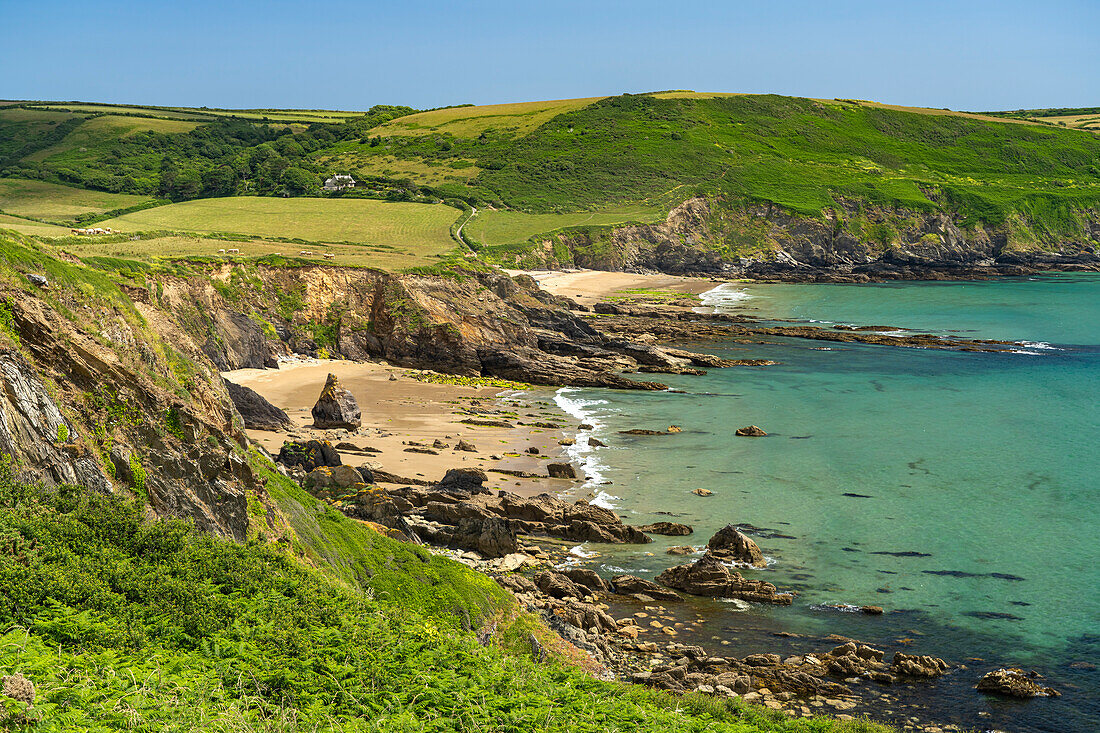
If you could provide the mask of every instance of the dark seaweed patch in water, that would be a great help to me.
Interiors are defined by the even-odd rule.
[[[805,435],[801,436],[790,436],[790,439],[794,439],[799,440],[808,439],[812,437],[811,435]]]
[[[906,463],[912,472],[921,472],[927,475],[932,475],[931,471],[922,465],[927,459],[923,458],[918,460]]]
[[[869,554],[878,555],[885,555],[897,557],[931,557],[931,554],[914,551],[901,551],[897,552],[891,551],[874,551]]]
[[[841,494],[846,497],[861,498],[875,498],[871,496],[855,493],[845,493]]]
[[[1012,601],[1008,602],[1012,605],[1019,606],[1024,606],[1024,607],[1032,605],[1031,603],[1020,601]]]
[[[1024,581],[1025,578],[1014,575],[1002,573],[972,573],[963,571],[951,570],[925,570],[921,573],[944,576],[963,578],[980,578],[985,577],[994,578],[1011,581]]]
[[[1024,618],[1009,613],[986,611],[970,611],[963,614],[964,615],[985,620],[999,620],[1020,621]]]
[[[841,550],[847,552],[862,552],[859,549],[850,547],[842,547]]]

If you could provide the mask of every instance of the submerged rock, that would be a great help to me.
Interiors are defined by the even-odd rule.
[[[756,543],[744,534],[734,524],[728,524],[714,535],[708,542],[708,554],[723,560],[748,564],[757,567],[766,567],[766,561],[762,552]]]
[[[322,392],[312,410],[314,421],[314,426],[319,429],[339,429],[356,430],[361,426],[361,411],[354,396],[347,390],[339,386],[339,382],[337,376],[330,373]]]

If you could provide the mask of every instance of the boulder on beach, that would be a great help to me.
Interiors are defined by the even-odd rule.
[[[473,452],[477,450],[475,445],[465,440],[459,440],[454,447],[454,450],[458,451]]]
[[[275,431],[286,429],[291,426],[291,420],[284,411],[274,406],[258,393],[247,387],[223,380],[234,406],[241,415],[244,421],[245,427],[249,429]]]
[[[1018,668],[1003,668],[989,672],[983,676],[976,686],[977,690],[984,692],[1019,698],[1046,697],[1060,697],[1061,693],[1050,687],[1045,687],[1038,683],[1036,679],[1042,679],[1040,675],[1034,671],[1028,672]]]
[[[755,542],[744,534],[734,524],[729,524],[720,530],[709,540],[707,553],[722,560],[747,564],[757,567],[766,567],[766,561],[762,552]]]
[[[764,437],[768,435],[763,429],[755,425],[750,425],[745,427],[739,428],[735,431],[735,435],[745,437]]]
[[[578,475],[574,466],[569,463],[548,463],[547,466],[548,475],[552,478],[577,479]]]
[[[339,386],[339,381],[335,374],[330,373],[327,378],[326,383],[316,403],[312,409],[312,415],[314,419],[314,427],[320,429],[338,429],[357,430],[361,424],[361,411],[354,396],[347,390]]]
[[[437,487],[445,491],[463,491],[475,494],[487,491],[482,484],[489,479],[486,472],[479,468],[453,468],[448,470],[442,480],[438,482]]]

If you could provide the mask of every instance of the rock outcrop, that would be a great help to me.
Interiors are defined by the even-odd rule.
[[[285,442],[275,460],[282,465],[288,468],[299,467],[303,472],[307,473],[321,466],[333,467],[342,465],[342,460],[339,454],[329,441],[310,440],[305,442],[289,441]]]
[[[651,541],[645,534],[624,523],[613,511],[580,501],[570,504],[545,494],[526,499],[508,492],[490,493],[480,486],[486,475],[479,469],[451,469],[444,480],[432,487],[407,486],[385,490],[377,489],[360,489],[368,498],[349,496],[344,510],[351,515],[403,530],[410,529],[426,541],[465,547],[483,552],[486,546],[493,544],[494,552],[508,548],[507,554],[517,551],[513,541],[516,534],[553,537],[577,542],[646,543]],[[512,539],[490,543],[474,530],[480,526],[487,528],[495,539],[508,533]],[[475,535],[478,541],[465,542],[465,538]],[[455,528],[462,526],[462,533],[455,535]]]
[[[1094,210],[1083,213],[1079,234],[1068,238],[1036,230],[1034,240],[1022,249],[1013,239],[1012,225],[964,227],[949,213],[889,209],[843,199],[823,217],[804,216],[770,203],[749,204],[717,198],[695,197],[672,209],[665,221],[654,224],[621,226],[602,233],[575,231],[551,234],[532,251],[522,252],[529,267],[534,257],[537,267],[578,267],[615,271],[657,271],[672,274],[830,282],[865,282],[887,279],[966,279],[1007,274],[1027,274],[1045,269],[1096,269],[1100,263],[1095,244],[1100,233],[1100,215]],[[889,244],[871,241],[864,232],[843,225],[858,220],[885,223],[897,232]],[[742,254],[714,246],[740,240],[752,240],[752,250]]]
[[[1002,668],[990,672],[983,676],[977,684],[975,689],[983,692],[1012,697],[1022,698],[1045,697],[1060,697],[1061,693],[1053,688],[1044,686],[1037,682],[1042,677],[1035,672],[1027,672],[1018,668]]]
[[[641,601],[677,601],[682,600],[678,594],[652,581],[631,575],[624,574],[613,577],[611,581],[612,587],[616,593],[632,597]]]
[[[361,411],[355,398],[350,391],[340,387],[338,379],[335,375],[330,373],[327,378],[326,383],[316,403],[312,409],[312,415],[314,419],[314,427],[321,429],[336,429],[357,430],[361,424]]]
[[[693,528],[688,525],[672,522],[662,521],[645,525],[639,526],[638,530],[651,534],[655,534],[667,536],[685,536],[693,533]]]
[[[46,484],[72,483],[103,493],[124,492],[140,498],[158,515],[190,519],[200,529],[226,538],[244,539],[251,521],[263,522],[265,531],[273,531],[262,518],[249,519],[245,493],[251,490],[261,503],[267,501],[262,485],[253,475],[246,456],[247,437],[222,380],[205,356],[173,321],[153,312],[140,300],[130,300],[120,289],[106,295],[111,304],[97,300],[102,284],[86,292],[72,284],[81,277],[80,265],[68,265],[70,281],[55,283],[48,292],[15,290],[0,282],[0,301],[10,316],[0,337],[0,453],[10,459],[17,477]]]
[[[766,437],[767,433],[762,429],[755,425],[750,425],[736,429],[735,435],[743,437]]]
[[[291,421],[284,411],[274,406],[259,394],[250,388],[223,380],[234,406],[243,418],[246,428],[258,430],[278,431],[290,427]]]
[[[708,541],[707,554],[725,561],[745,564],[757,567],[765,567],[767,563],[762,552],[755,542],[740,531],[735,525],[729,524],[720,530]]]
[[[683,591],[690,594],[710,597],[733,598],[749,601],[785,605],[791,605],[793,598],[793,592],[779,592],[773,584],[758,580],[743,578],[740,573],[733,572],[725,565],[712,556],[706,556],[692,563],[667,569],[656,578],[657,582],[667,587]]]

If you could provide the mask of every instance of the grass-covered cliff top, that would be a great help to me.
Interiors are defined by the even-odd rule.
[[[385,538],[361,524],[329,512],[291,483],[269,473],[269,490],[296,530],[290,543],[271,543],[256,535],[248,544],[236,544],[197,534],[181,521],[147,521],[139,504],[73,487],[49,491],[19,484],[0,469],[0,636],[0,675],[22,674],[36,686],[33,704],[0,694],[0,728],[31,731],[516,731],[614,731],[847,732],[883,730],[865,723],[788,719],[784,714],[699,696],[677,697],[639,687],[601,682],[557,661],[538,665],[524,651],[537,624],[513,613],[487,646],[462,628],[461,617],[480,623],[509,610],[505,594],[490,581],[457,564]]]

